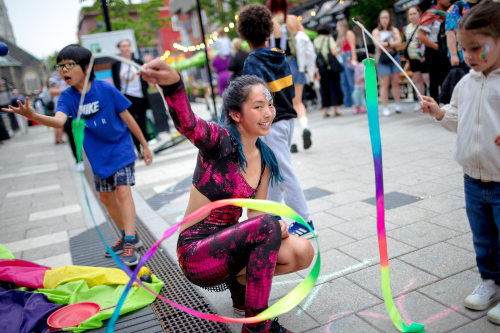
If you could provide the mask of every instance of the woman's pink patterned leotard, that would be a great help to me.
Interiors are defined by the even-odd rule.
[[[177,253],[180,266],[188,280],[201,287],[210,288],[230,283],[243,268],[247,267],[246,304],[246,316],[254,316],[266,309],[273,275],[281,242],[281,231],[279,223],[276,218],[269,215],[262,215],[238,224],[242,209],[234,206],[227,206],[212,211],[208,217],[180,233],[177,248]],[[163,88],[171,116],[178,131],[189,139],[199,150],[196,169],[193,178],[193,185],[211,201],[232,198],[254,198],[257,190],[248,184],[240,173],[238,162],[238,144],[226,129],[204,121],[193,114],[187,99],[183,83],[181,82]],[[265,169],[263,163],[261,177]]]

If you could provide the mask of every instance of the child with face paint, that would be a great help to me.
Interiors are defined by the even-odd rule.
[[[486,310],[500,298],[500,119],[500,2],[491,0],[484,0],[464,15],[458,26],[458,40],[463,51],[464,59],[471,70],[456,86],[450,103],[442,108],[431,98],[424,96],[421,103],[423,111],[436,118],[444,128],[457,134],[454,156],[458,163],[463,166],[466,209],[472,232],[477,264],[482,281],[464,301],[465,307],[474,310]],[[488,311],[487,317],[491,321],[500,325],[500,304]]]
[[[143,66],[147,72],[142,76],[149,82],[162,86],[173,122],[180,133],[187,137],[199,150],[186,216],[211,201],[234,198],[266,199],[269,184],[276,185],[283,181],[274,152],[260,138],[268,135],[276,114],[273,98],[265,81],[255,75],[244,75],[232,80],[223,94],[222,113],[219,125],[206,122],[196,116],[191,110],[180,75],[159,58]],[[307,268],[313,260],[314,249],[308,240],[289,234],[286,223],[260,211],[248,210],[246,221],[239,223],[243,209],[233,206],[226,206],[212,211],[204,217],[180,227],[177,251],[180,266],[187,279],[198,286],[214,291],[230,290],[234,312],[247,317],[255,316],[267,308],[273,276],[290,273]],[[275,320],[243,326],[242,332],[288,332]]]

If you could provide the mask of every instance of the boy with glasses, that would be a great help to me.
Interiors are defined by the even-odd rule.
[[[134,174],[135,170],[134,164],[137,157],[135,153],[130,132],[135,135],[143,147],[145,163],[149,165],[152,161],[152,156],[145,139],[138,125],[127,109],[131,104],[112,84],[99,80],[94,80],[93,68],[89,69],[88,66],[92,55],[90,51],[78,45],[73,44],[67,46],[61,50],[57,57],[57,64],[55,68],[70,87],[62,92],[57,103],[56,113],[53,117],[38,114],[28,106],[28,98],[25,104],[17,101],[19,108],[11,106],[3,111],[16,113],[31,119],[43,125],[56,128],[60,128],[65,125],[69,117],[77,118],[80,99],[86,77],[87,71],[91,70],[90,77],[80,117],[85,121],[85,136],[83,144],[87,157],[92,167],[96,189],[99,193],[101,202],[105,205],[111,217],[122,233],[121,239],[111,247],[116,254],[123,253],[123,259],[126,265],[131,266],[136,265],[140,258],[136,250],[143,245],[135,232],[135,207],[130,186],[135,184]],[[105,256],[111,256],[106,251]]]

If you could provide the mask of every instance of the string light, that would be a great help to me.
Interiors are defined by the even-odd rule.
[[[313,16],[313,18],[316,14],[316,12],[315,11],[311,11],[311,16]]]
[[[302,16],[299,16],[297,17],[300,22],[302,20]]]

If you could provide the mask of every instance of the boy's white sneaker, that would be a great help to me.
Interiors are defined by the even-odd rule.
[[[475,310],[484,310],[488,308],[491,304],[497,300],[500,300],[500,285],[495,284],[494,280],[487,280],[485,279],[476,287],[472,294],[471,294],[465,298],[464,303],[465,307]],[[498,311],[500,315],[500,308]]]
[[[391,113],[388,107],[384,107],[383,110],[383,116],[384,116],[386,117],[391,115]]]
[[[500,302],[499,304],[490,310],[487,314],[487,318],[492,322],[500,325]]]
[[[85,171],[85,165],[83,161],[79,162],[76,165],[77,172],[78,171]]]

